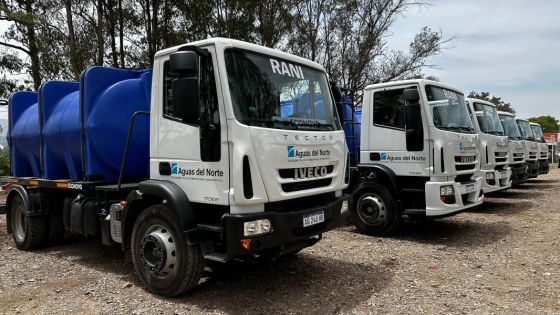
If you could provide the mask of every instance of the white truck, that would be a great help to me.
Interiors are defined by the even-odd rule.
[[[222,262],[235,259],[267,258],[294,253],[319,241],[323,233],[340,225],[342,203],[347,197],[342,193],[349,183],[346,175],[348,151],[325,70],[319,64],[281,51],[231,39],[213,38],[166,49],[156,53],[152,73],[96,67],[85,70],[80,83],[56,82],[43,84],[39,99],[31,92],[12,96],[11,114],[27,118],[15,119],[10,138],[16,155],[14,172],[7,200],[8,231],[12,233],[17,247],[24,250],[41,247],[59,240],[65,231],[98,236],[106,245],[118,245],[130,253],[138,276],[149,291],[165,296],[176,296],[194,287],[199,282],[206,260]],[[52,132],[65,132],[64,136],[56,138],[55,144],[71,140],[61,147],[48,145],[50,122],[33,125],[37,120],[37,106],[47,117],[53,111]],[[145,112],[130,108],[131,115],[121,113],[138,97],[142,98],[146,96]],[[284,100],[298,103],[297,111],[285,114],[279,106]],[[42,159],[34,160],[34,152],[40,133],[44,138]],[[108,173],[99,172],[110,163],[111,152],[121,166]],[[67,168],[72,171],[74,162],[78,164],[73,175],[56,175]],[[30,101],[34,103],[24,112],[19,110]],[[51,168],[59,157],[62,167]],[[133,161],[138,161],[142,167],[133,167]],[[100,88],[103,79],[111,82]],[[146,178],[138,179],[138,174],[148,174]],[[76,129],[66,127],[75,121]],[[75,131],[78,138],[67,138]],[[78,150],[66,152],[72,145]],[[37,141],[29,141],[31,134]]]
[[[352,161],[351,182],[349,189],[352,193],[350,211],[354,223],[361,231],[371,234],[383,235],[395,232],[405,216],[427,218],[435,218],[449,216],[483,203],[482,179],[476,175],[480,169],[480,148],[478,135],[473,127],[462,91],[438,82],[421,79],[400,81],[371,85],[365,88],[363,102],[359,161]]]
[[[508,163],[511,169],[512,175],[512,185],[516,185],[521,184],[527,180],[527,166],[525,162],[525,156],[526,152],[525,148],[525,144],[515,119],[515,115],[508,112],[498,111],[498,115],[505,132],[508,138],[509,146]]]
[[[516,122],[522,136],[525,149],[525,163],[527,167],[527,179],[536,178],[539,174],[538,152],[539,148],[529,122],[528,120],[522,118],[516,117]]]
[[[509,147],[508,138],[505,134],[498,115],[495,105],[487,101],[467,97],[466,101],[473,116],[472,118],[475,129],[479,135],[480,143],[481,167],[480,171],[477,175],[483,178],[483,184],[482,189],[485,194],[504,190],[511,187],[511,170],[508,164],[508,155]]]
[[[540,124],[532,122],[530,122],[530,126],[533,132],[535,139],[538,144],[538,154],[539,174],[547,174],[549,171],[548,152],[549,154],[548,145],[545,140],[543,132]]]

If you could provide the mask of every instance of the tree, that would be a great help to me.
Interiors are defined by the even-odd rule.
[[[508,102],[503,101],[501,97],[497,97],[493,95],[491,96],[489,92],[482,92],[478,93],[473,91],[471,91],[468,96],[468,97],[473,98],[484,100],[493,103],[496,107],[498,111],[502,111],[509,112],[513,114],[517,113],[516,112],[510,103]]]
[[[528,118],[529,121],[532,122],[540,124],[543,131],[544,132],[552,133],[556,133],[560,132],[560,128],[559,121],[555,117],[548,115],[544,116],[541,116]]]

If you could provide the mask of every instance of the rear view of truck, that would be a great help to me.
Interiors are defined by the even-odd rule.
[[[473,117],[473,124],[480,138],[481,162],[481,168],[478,174],[483,180],[483,184],[482,189],[485,194],[508,189],[511,185],[511,170],[508,164],[508,155],[509,145],[507,135],[506,137],[494,104],[483,100],[468,98],[466,100]]]
[[[65,231],[98,238],[106,245],[119,246],[131,256],[137,275],[149,291],[165,296],[176,296],[197,286],[207,260],[219,261],[264,259],[293,254],[320,241],[323,233],[340,225],[342,204],[346,197],[342,192],[347,186],[347,150],[325,71],[320,65],[302,58],[264,47],[230,39],[215,38],[170,48],[156,53],[153,70],[131,70],[94,67],[84,71],[79,82],[50,81],[43,84],[38,92],[18,92],[10,98],[10,145],[12,157],[11,187],[7,199],[7,227],[19,249],[29,250],[61,242]]]
[[[525,155],[526,153],[524,141],[517,124],[514,115],[508,112],[503,112],[499,111],[498,114],[502,125],[509,142],[508,159],[508,163],[511,169],[512,177],[512,185],[517,185],[526,181],[527,177],[527,166],[525,162]]]

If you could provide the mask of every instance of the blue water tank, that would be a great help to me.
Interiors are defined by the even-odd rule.
[[[9,130],[8,139],[10,148],[11,162],[11,175],[19,177],[41,177],[40,156],[40,147],[41,139],[38,108],[38,94],[35,92],[22,91],[12,94],[9,100]]]
[[[93,67],[85,70],[81,77],[82,101],[81,105],[84,136],[83,160],[86,180],[114,180],[118,178],[127,138],[130,121],[133,114],[138,111],[149,111],[150,107],[151,87],[151,70],[129,70],[99,67]],[[136,118],[124,172],[125,177],[132,178],[145,178],[149,176],[149,117],[144,115]]]
[[[79,83],[75,82],[49,81],[42,85],[39,91],[41,101],[40,101],[43,143],[41,148],[43,155],[43,177],[49,179],[63,179],[82,180],[81,148],[82,147],[79,105],[80,96],[79,89]]]
[[[353,103],[351,99],[345,96],[340,100],[342,102],[343,114],[343,128],[346,136],[346,140],[347,144],[350,154],[350,159],[351,165],[355,165],[358,161],[359,157],[360,146],[361,130],[361,110],[353,110]]]

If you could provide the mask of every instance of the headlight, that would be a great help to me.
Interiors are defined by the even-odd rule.
[[[486,180],[494,180],[495,177],[493,172],[488,172],[490,173],[486,173]]]
[[[454,191],[453,186],[449,185],[445,186],[441,186],[440,189],[440,196],[447,196],[454,195]]]
[[[273,231],[273,229],[271,223],[269,219],[263,219],[259,220],[244,222],[244,236],[253,236],[268,233]]]

